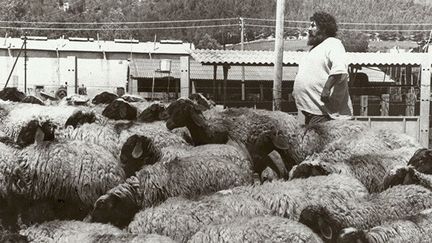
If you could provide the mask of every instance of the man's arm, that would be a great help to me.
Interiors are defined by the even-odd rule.
[[[340,82],[346,79],[348,75],[346,74],[332,74],[334,75],[330,75],[323,89],[321,96],[321,101],[325,102],[323,103],[327,103],[330,101],[331,89],[335,84]]]

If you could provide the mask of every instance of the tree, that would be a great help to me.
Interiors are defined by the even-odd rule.
[[[367,52],[368,50],[369,38],[366,34],[359,32],[346,32],[348,31],[339,33],[339,37],[344,45],[347,52]]]

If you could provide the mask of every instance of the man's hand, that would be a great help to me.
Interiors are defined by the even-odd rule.
[[[330,102],[330,89],[324,88],[321,94],[321,101],[325,103],[325,104],[329,102]]]

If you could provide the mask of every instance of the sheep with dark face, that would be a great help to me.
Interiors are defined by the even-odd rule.
[[[193,101],[197,103],[198,106],[202,107],[202,110],[205,110],[210,109],[215,106],[215,104],[214,102],[209,100],[200,93],[192,93],[194,94],[190,94],[188,98]]]
[[[63,127],[67,120],[77,109],[76,107],[66,106],[43,106],[31,104],[17,103],[5,103],[2,107],[4,111],[3,117],[0,117],[1,122],[0,125],[0,129],[9,137],[16,140],[22,128],[28,124],[31,120],[37,120],[41,122],[48,121],[52,123],[57,127]]]
[[[275,164],[271,162],[271,159],[257,160],[256,157],[261,158],[267,156],[267,154],[261,154],[255,150],[254,144],[261,133],[278,129],[282,130],[294,127],[296,122],[295,118],[285,113],[280,112],[256,111],[247,108],[231,109],[222,112],[217,116],[212,119],[206,119],[198,107],[191,101],[187,99],[180,99],[170,104],[166,113],[168,118],[166,125],[168,129],[186,126],[189,130],[195,145],[215,143],[225,143],[230,140],[246,149],[252,159],[253,168],[255,172],[260,173],[268,166],[277,172],[279,176],[283,176],[282,173]],[[261,164],[262,160],[271,164]],[[293,165],[285,165],[289,167]]]
[[[408,163],[408,165],[414,166],[416,170],[422,173],[431,174],[432,174],[432,150],[424,148],[421,148],[412,156]]]
[[[413,138],[405,134],[396,133],[392,131],[384,130],[377,130],[370,129],[356,134],[352,134],[348,137],[342,137],[328,144],[325,149],[320,152],[313,154],[308,157],[299,165],[291,171],[292,177],[305,177],[315,175],[311,172],[315,171],[318,175],[327,170],[318,164],[320,163],[325,167],[324,163],[331,167],[329,164],[338,164],[333,166],[345,166],[344,163],[353,164],[356,160],[353,158],[370,154],[383,155],[379,157],[386,157],[391,156],[392,151],[400,149],[402,158],[395,161],[395,165],[400,164],[406,164],[414,152],[421,147]],[[380,160],[371,156],[370,160],[374,163],[379,165]],[[406,149],[407,155],[402,151]]]
[[[65,127],[70,126],[74,127],[72,128],[77,128],[77,127],[82,125],[86,123],[92,123],[96,122],[96,116],[94,112],[84,112],[80,110],[78,110],[68,118],[65,124]]]
[[[19,133],[17,137],[17,141],[16,142],[19,146],[24,147],[34,143],[35,142],[35,138],[42,136],[43,136],[43,141],[52,141],[54,140],[54,136],[55,130],[57,126],[49,120],[44,121],[38,120],[35,119],[30,121],[24,126],[22,128]]]
[[[250,172],[236,165],[229,159],[202,154],[182,157],[166,162],[163,161],[144,167],[124,183],[112,189],[98,199],[89,218],[96,222],[109,222],[115,225],[127,225],[137,211],[141,208],[147,208],[158,204],[173,196],[183,196],[188,198],[192,198],[220,190],[242,185],[251,184],[253,181]]]
[[[92,101],[93,104],[109,104],[115,100],[119,98],[116,94],[104,91],[104,92],[101,93],[95,96]]]
[[[137,116],[137,108],[131,105],[127,102],[122,99],[117,99],[112,102],[103,110],[102,115],[114,120],[136,120]]]
[[[408,217],[403,219],[389,221],[385,223],[367,230],[360,230],[353,228],[348,228],[344,229],[339,237],[338,242],[343,243],[355,242],[362,243],[376,243],[399,242],[424,243],[432,241],[432,213],[431,208],[427,210],[423,211],[417,215]]]
[[[21,181],[19,195],[27,200],[34,201],[52,201],[55,206],[60,200],[71,206],[70,211],[74,211],[76,214],[71,213],[73,219],[83,218],[94,203],[102,194],[121,183],[125,180],[124,172],[113,155],[100,146],[80,140],[62,141],[51,141],[43,142],[43,136],[37,136],[36,143],[21,150],[17,155],[20,159],[17,174]],[[44,134],[39,127],[37,134]],[[61,209],[59,215],[64,214]],[[45,215],[39,215],[43,218]]]
[[[151,122],[163,120],[163,113],[165,110],[166,109],[164,105],[160,103],[154,103],[152,104],[141,112],[137,119],[140,122]]]
[[[408,161],[418,148],[401,148],[390,151],[385,151],[378,153],[354,154],[349,157],[345,157],[341,151],[322,152],[314,155],[294,168],[291,175],[291,178],[303,178],[311,176],[332,174],[331,173],[345,174],[356,178],[362,182],[370,192],[379,192],[387,188],[385,180],[392,172],[395,169],[406,165]]]
[[[409,166],[404,166],[395,169],[388,174],[384,179],[384,188],[389,188],[396,185],[407,185],[414,184],[423,186],[428,189],[432,190],[432,175],[423,173],[419,171],[417,171],[415,167]]]
[[[136,214],[134,219],[129,225],[128,230],[133,233],[143,234],[154,233],[164,234],[176,240],[184,242],[197,232],[207,226],[228,223],[242,217],[250,217],[266,215],[273,215],[287,218],[293,220],[298,220],[302,209],[310,205],[317,205],[321,203],[327,205],[338,204],[352,199],[366,196],[367,192],[363,185],[355,179],[339,175],[316,177],[304,179],[298,179],[290,181],[276,181],[259,185],[238,187],[228,190],[218,192],[195,201],[178,198],[171,198],[158,206],[145,209]]]
[[[432,207],[432,193],[430,190],[418,185],[405,185],[403,186],[396,186],[386,190],[378,194],[372,194],[364,199],[356,199],[343,204],[310,206],[304,209],[301,214],[299,221],[309,227],[326,241],[334,243],[344,228],[353,227],[363,231],[379,225],[387,221],[400,219],[406,217],[415,215],[424,210]]]
[[[229,223],[214,225],[210,225],[202,229],[191,238],[189,242],[253,242],[294,242],[317,243],[323,242],[318,235],[317,235],[310,229],[301,223],[280,217],[270,216],[258,216],[256,217],[250,217],[237,219]]]
[[[194,147],[184,143],[180,140],[166,139],[162,139],[154,136],[152,137],[148,135],[137,135],[135,134],[128,138],[128,140],[123,145],[120,158],[122,164],[128,176],[139,170],[142,166],[156,163],[156,162],[161,161],[168,162],[180,157],[191,156],[210,156],[227,159],[233,163],[243,168],[251,173],[251,165],[248,157],[243,151],[239,151],[236,147],[230,145],[220,144],[211,144]]]
[[[25,94],[17,89],[16,87],[7,87],[0,91],[0,99],[7,101],[7,100],[11,101],[18,102],[22,101],[25,97]]]
[[[30,95],[28,96],[27,96],[23,99],[20,101],[23,103],[27,103],[36,104],[44,106],[45,105],[43,101],[40,99],[34,96]]]

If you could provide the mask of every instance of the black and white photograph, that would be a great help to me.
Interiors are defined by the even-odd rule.
[[[242,243],[275,242],[306,243],[432,243],[432,131],[431,103],[432,59],[432,0],[77,0],[0,0],[0,242],[11,243]]]

